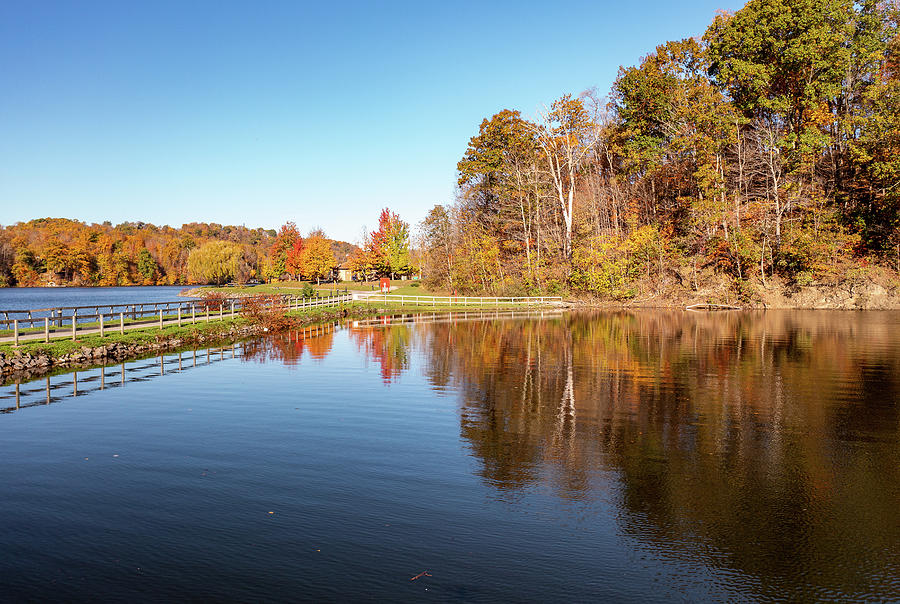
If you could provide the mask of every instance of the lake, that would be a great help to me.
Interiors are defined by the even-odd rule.
[[[648,311],[631,312],[419,315],[332,325],[236,343],[222,348],[176,353],[0,387],[0,485],[0,592],[5,600],[395,601],[542,602],[714,600],[900,600],[900,314],[891,312],[790,311],[703,313]]]
[[[188,288],[187,286],[134,286],[132,287],[68,287],[46,288],[37,287],[19,288],[0,288],[0,310],[17,310],[98,305],[112,305],[179,301],[179,293]]]

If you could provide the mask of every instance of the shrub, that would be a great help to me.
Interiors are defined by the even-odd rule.
[[[269,330],[273,331],[282,329],[288,326],[290,322],[286,315],[284,303],[282,297],[278,295],[260,295],[245,297],[242,302],[242,315],[254,324],[260,325]]]
[[[206,310],[219,312],[218,311],[224,308],[228,299],[227,295],[223,292],[219,291],[204,291],[201,295],[201,299],[197,306],[200,311]]]

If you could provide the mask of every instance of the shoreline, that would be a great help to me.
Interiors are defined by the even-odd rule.
[[[178,327],[151,328],[103,338],[92,334],[76,340],[60,339],[46,343],[37,341],[23,344],[17,348],[10,345],[0,346],[0,384],[31,379],[67,369],[100,366],[111,361],[120,362],[163,351],[185,350],[198,346],[230,343],[246,338],[339,320],[365,319],[381,315],[390,316],[414,313],[428,313],[506,311],[519,309],[473,306],[425,307],[352,304],[351,306],[318,308],[292,312],[287,315],[288,325],[276,331],[242,317]],[[562,311],[648,311],[653,310],[710,313],[716,315],[721,313],[800,310],[807,311],[841,311],[845,312],[894,311],[899,308],[813,308],[793,307],[771,308],[748,306],[732,309],[691,311],[682,306],[648,305],[646,300],[635,304],[584,301],[559,305],[555,308]]]
[[[92,335],[74,341],[65,339],[24,344],[17,348],[7,345],[0,347],[0,384],[23,379],[32,379],[62,369],[99,366],[109,361],[121,362],[159,351],[169,351],[201,345],[229,342],[273,332],[263,325],[253,323],[243,317],[180,327],[152,328],[104,338]],[[367,318],[385,309],[358,307],[346,308],[317,308],[288,315],[289,324],[285,329],[303,327],[334,320]]]

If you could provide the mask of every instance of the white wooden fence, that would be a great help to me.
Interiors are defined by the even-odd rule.
[[[378,294],[354,294],[355,300],[362,301],[369,305],[381,303],[386,305],[448,307],[483,307],[487,308],[511,306],[515,307],[556,305],[562,303],[562,298],[542,296],[534,297],[490,297],[468,296],[421,296]]]
[[[74,341],[79,334],[105,336],[109,333],[123,333],[127,330],[190,324],[235,317],[243,308],[245,298],[237,297],[221,300],[162,302],[157,303],[40,309],[42,311],[53,310],[50,315],[39,318],[34,315],[38,310],[0,311],[7,316],[0,323],[8,334],[0,337],[0,342],[10,342],[17,346],[22,341],[42,340],[48,343],[52,338],[69,337]],[[350,292],[338,293],[329,296],[305,298],[291,295],[280,296],[276,304],[287,311],[330,306],[354,301],[368,305],[403,306],[439,308],[472,307],[482,308],[529,307],[557,305],[563,301],[561,297],[414,296]],[[95,309],[94,314],[78,313],[78,309]],[[14,313],[22,313],[22,319],[8,317]],[[26,322],[31,328],[22,330]],[[62,324],[64,315],[67,325]]]

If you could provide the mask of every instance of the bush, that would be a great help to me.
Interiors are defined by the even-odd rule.
[[[633,297],[637,294],[632,284],[637,270],[629,261],[624,240],[611,236],[594,238],[590,245],[579,246],[573,253],[572,265],[573,269],[569,281],[575,287],[602,296],[621,300]]]
[[[262,326],[271,331],[282,329],[288,326],[290,322],[285,313],[285,308],[283,300],[280,295],[259,295],[244,298],[242,302],[242,315],[252,323]]]
[[[225,307],[228,297],[224,292],[218,291],[204,291],[201,295],[201,300],[198,304],[198,309],[202,311],[208,310],[211,312],[215,311],[217,312]]]

